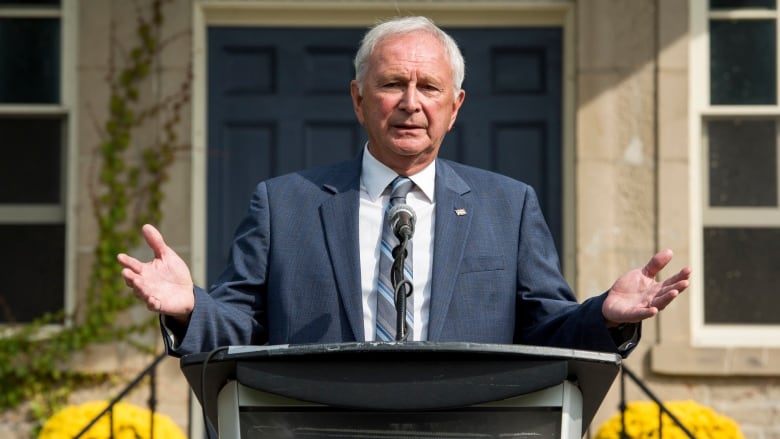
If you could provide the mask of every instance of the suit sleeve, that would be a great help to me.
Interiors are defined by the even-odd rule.
[[[188,327],[171,327],[168,321],[163,326],[163,338],[169,353],[176,356],[199,352],[207,352],[221,346],[236,345],[259,345],[267,343],[267,330],[265,323],[266,286],[270,233],[268,196],[265,183],[260,183],[253,194],[248,211],[234,235],[226,268],[208,293],[199,287],[194,288],[195,304]]]
[[[579,304],[574,294],[562,275],[554,242],[544,219],[535,192],[528,186],[523,204],[518,246],[517,293],[515,343],[539,345],[628,354],[638,341],[639,329],[634,334],[636,340],[632,343],[625,343],[612,331],[608,330],[601,310],[606,293],[588,299]]]

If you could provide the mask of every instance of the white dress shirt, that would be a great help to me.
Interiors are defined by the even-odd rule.
[[[366,341],[373,341],[376,333],[376,317],[377,285],[379,273],[379,259],[384,212],[390,196],[387,186],[397,177],[396,173],[373,157],[366,146],[363,155],[361,178],[359,216],[359,236],[362,298],[364,317],[364,329]],[[412,238],[413,264],[413,340],[427,340],[432,273],[431,264],[433,256],[435,161],[418,173],[409,177],[416,185],[407,196],[407,204],[411,206],[416,215],[415,231]]]

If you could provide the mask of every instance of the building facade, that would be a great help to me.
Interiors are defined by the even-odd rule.
[[[192,95],[175,127],[180,143],[165,188],[160,227],[168,243],[190,263],[196,282],[204,286],[211,279],[236,216],[248,199],[247,182],[354,152],[362,145],[348,99],[350,40],[376,21],[396,15],[425,15],[462,36],[467,66],[466,101],[460,119],[477,119],[494,108],[493,117],[456,131],[442,152],[450,157],[530,180],[537,188],[559,249],[564,272],[580,299],[603,293],[622,272],[645,263],[659,248],[672,248],[676,255],[666,275],[688,264],[695,269],[691,288],[657,318],[644,323],[642,343],[626,362],[664,400],[693,399],[735,419],[748,439],[780,438],[780,324],[776,256],[780,249],[778,30],[780,8],[775,0],[739,0],[317,1],[224,1],[164,0],[160,37],[166,43],[153,66],[156,75],[139,99],[156,99],[174,94],[184,80]],[[8,250],[2,265],[12,273],[3,300],[6,324],[63,307],[75,312],[84,296],[97,237],[90,192],[110,91],[106,81],[116,49],[135,32],[134,17],[151,2],[114,0],[52,0],[19,4],[0,2],[1,52],[0,79],[0,141],[8,158],[0,166],[0,237]],[[96,369],[141,368],[145,360],[123,346],[109,345],[80,355],[77,361]],[[188,425],[187,386],[172,359],[164,379],[167,390],[161,409]],[[618,411],[617,385],[604,402],[594,426]],[[138,135],[153,140],[163,131],[161,122]],[[296,41],[308,41],[299,60],[293,58]],[[628,387],[629,400],[643,398],[638,390]],[[322,142],[350,147],[319,150]],[[252,117],[254,108],[274,109]],[[37,296],[17,293],[32,288]]]

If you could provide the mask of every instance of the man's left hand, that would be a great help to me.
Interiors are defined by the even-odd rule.
[[[667,306],[683,291],[688,287],[691,271],[691,267],[685,267],[675,274],[662,281],[656,281],[656,276],[671,260],[673,256],[672,251],[667,249],[660,252],[653,256],[645,266],[627,272],[618,279],[609,291],[606,299],[603,304],[602,311],[609,328],[626,323],[637,323],[645,319],[653,317]]]

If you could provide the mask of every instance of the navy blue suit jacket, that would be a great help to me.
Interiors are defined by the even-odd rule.
[[[260,183],[254,192],[247,215],[237,229],[226,270],[208,293],[196,287],[194,308],[189,326],[174,330],[180,340],[174,355],[202,352],[226,345],[325,343],[364,341],[358,225],[361,161],[360,157],[343,163],[289,174]],[[556,251],[533,189],[524,183],[493,173],[437,158],[436,166],[434,246],[428,340],[541,345],[612,352],[618,352],[601,312],[604,294],[579,304],[561,274]]]

